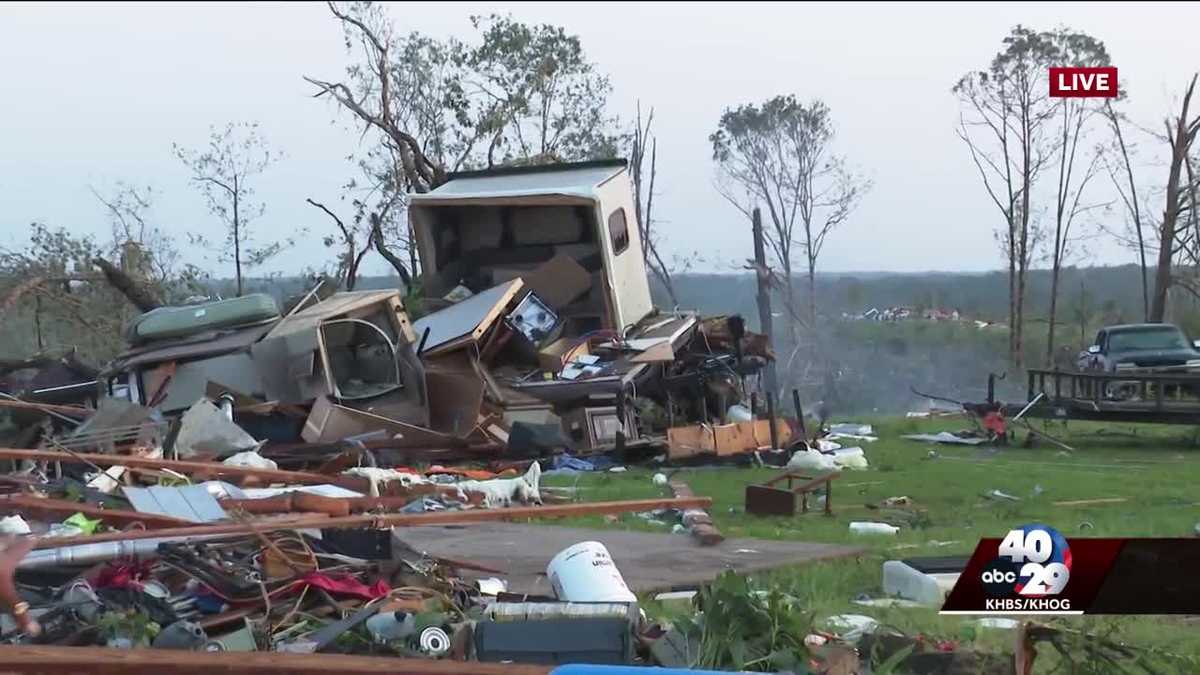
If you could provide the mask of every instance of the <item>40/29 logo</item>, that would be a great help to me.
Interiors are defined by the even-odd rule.
[[[1041,597],[1057,595],[1064,590],[1069,579],[1072,562],[1071,552],[1066,539],[1056,530],[1048,526],[1037,524],[1030,524],[1009,531],[999,545],[997,557],[985,566],[981,574],[982,585],[987,593],[994,596],[1010,596]]]

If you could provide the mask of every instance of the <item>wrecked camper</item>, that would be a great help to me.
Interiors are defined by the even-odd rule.
[[[409,218],[419,248],[427,306],[436,310],[413,324],[428,367],[454,355],[484,380],[486,397],[509,429],[516,422],[562,427],[573,446],[595,450],[651,434],[662,437],[673,423],[723,418],[726,407],[744,399],[744,377],[756,373],[770,355],[765,349],[742,351],[740,342],[747,337],[739,318],[716,332],[738,335],[718,346],[692,312],[663,312],[653,307],[628,169],[623,159],[457,173],[435,191],[411,196]]]
[[[504,449],[513,457],[610,450],[641,442],[662,447],[674,427],[727,423],[730,407],[748,403],[747,382],[772,356],[764,338],[747,332],[740,317],[699,318],[694,312],[662,311],[653,307],[628,171],[623,160],[461,172],[430,193],[412,195],[409,212],[421,262],[422,315],[411,320],[398,290],[338,292],[321,299],[312,294],[284,315],[269,296],[258,295],[147,312],[132,323],[127,336],[131,346],[101,375],[106,394],[175,417],[203,401],[229,397],[234,411],[253,411],[252,436],[278,442],[335,443],[364,437],[398,447]],[[763,433],[745,435],[747,448],[768,445]],[[217,414],[210,402],[204,414]],[[270,424],[259,417],[277,415]]]
[[[269,402],[278,406],[304,406],[319,401],[365,407],[412,425],[426,426],[429,416],[422,363],[416,358],[412,330],[398,291],[339,292],[314,304],[302,304],[282,318],[269,296],[254,296],[173,308],[174,320],[146,322],[149,312],[131,326],[130,335],[137,343],[109,365],[102,377],[108,395],[171,414],[181,412],[202,399],[229,395],[242,400]]]

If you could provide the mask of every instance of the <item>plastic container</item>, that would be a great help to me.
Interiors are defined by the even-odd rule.
[[[899,528],[885,523],[860,521],[850,522],[849,528],[852,533],[857,534],[894,535],[899,531]]]
[[[602,543],[594,541],[584,541],[571,546],[558,553],[548,564],[546,572],[556,596],[561,600],[576,602],[636,602],[636,597],[629,589],[606,548]]]
[[[729,407],[726,414],[727,418],[730,423],[747,422],[753,421],[753,415],[749,408],[743,405],[737,404]]]
[[[398,640],[407,638],[416,632],[415,615],[400,611],[379,613],[366,620],[366,628],[368,632],[377,643],[384,643],[394,640]]]

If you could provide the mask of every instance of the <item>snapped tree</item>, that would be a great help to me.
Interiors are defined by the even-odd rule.
[[[280,158],[261,135],[257,123],[230,123],[221,129],[212,128],[206,145],[198,149],[189,149],[173,143],[173,152],[189,170],[192,181],[205,199],[210,212],[219,219],[226,232],[219,244],[202,235],[192,235],[193,242],[217,253],[219,262],[234,263],[237,296],[242,295],[244,288],[244,271],[261,265],[294,243],[294,237],[266,242],[256,247],[251,224],[265,213],[265,203],[254,200],[253,180]]]
[[[192,265],[182,265],[173,240],[156,225],[152,214],[153,190],[118,182],[110,191],[92,190],[108,216],[113,236],[106,241],[40,223],[32,223],[28,243],[20,248],[0,249],[0,314],[4,314],[7,331],[24,324],[22,317],[31,317],[28,335],[22,329],[5,337],[16,342],[27,342],[39,352],[69,346],[93,361],[107,361],[122,347],[121,326],[134,315],[202,292],[206,276]]]
[[[678,303],[670,269],[659,252],[656,224],[653,218],[653,210],[657,169],[657,141],[652,129],[654,114],[653,107],[649,110],[644,122],[639,101],[632,136],[633,140],[629,160],[634,192],[635,211],[642,244],[643,263],[665,288],[673,307]],[[647,163],[647,150],[650,158]]]
[[[456,40],[440,40],[414,32],[400,34],[383,8],[367,1],[327,6],[344,31],[346,48],[355,59],[340,81],[304,77],[317,88],[315,97],[327,97],[352,114],[370,140],[361,160],[374,200],[360,200],[373,234],[373,244],[406,284],[416,272],[416,258],[407,224],[400,221],[405,192],[424,193],[445,182],[450,172],[499,164],[525,164],[615,156],[621,136],[613,131],[616,121],[605,113],[611,85],[587,58],[578,37],[552,25],[531,26],[497,15],[471,18],[480,38],[475,45]],[[395,246],[408,250],[408,262],[390,250]]]
[[[784,299],[791,320],[789,324],[793,345],[798,343],[798,325],[816,325],[815,270],[828,235],[848,218],[870,188],[872,182],[848,169],[844,158],[833,153],[835,131],[830,109],[818,99],[804,105],[791,95],[777,96],[761,104],[748,104],[725,110],[710,140],[717,168],[718,188],[723,196],[749,218],[756,205],[765,205],[770,227],[763,229],[775,263],[782,272]],[[808,290],[807,312],[800,309],[793,275],[800,264],[806,273]]]
[[[1200,290],[1195,282],[1182,274],[1173,274],[1172,265],[1177,255],[1184,254],[1194,266],[1200,263],[1200,229],[1197,225],[1197,191],[1200,187],[1195,169],[1196,159],[1191,156],[1194,142],[1200,130],[1200,113],[1192,111],[1192,99],[1198,78],[1194,74],[1183,95],[1178,114],[1164,119],[1165,135],[1159,137],[1167,143],[1169,150],[1168,175],[1163,191],[1164,204],[1162,219],[1158,229],[1159,248],[1155,273],[1155,281],[1149,318],[1150,322],[1162,322],[1165,318],[1169,288],[1176,284],[1200,298]]]

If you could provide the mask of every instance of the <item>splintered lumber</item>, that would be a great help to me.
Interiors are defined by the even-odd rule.
[[[91,409],[79,406],[46,404],[34,402],[29,402],[17,400],[0,400],[0,409],[6,409],[31,410],[49,413],[56,413],[63,415],[81,418],[86,418],[93,414],[95,411]]]
[[[97,454],[4,448],[0,450],[0,460],[24,460],[91,464],[101,467],[118,465],[134,469],[169,470],[189,476],[202,475],[214,478],[255,478],[266,481],[293,484],[331,484],[360,489],[367,483],[361,479],[326,475],[315,473],[232,466],[228,466],[215,462],[155,459],[126,455]]]
[[[138,522],[148,529],[157,529],[175,527],[185,527],[191,525],[191,521],[164,515],[123,510],[101,508],[93,505],[64,500],[37,497],[28,495],[14,495],[0,500],[0,508],[5,508],[39,517],[45,517],[55,520],[62,520],[80,512],[91,520],[99,520],[110,526],[125,527]]]
[[[694,538],[698,540],[701,545],[710,546],[718,544],[724,541],[724,537],[715,527],[710,516],[706,511],[699,509],[687,509],[682,512],[682,521]],[[670,481],[669,485],[675,498],[693,498],[694,494],[689,486],[681,481]]]
[[[704,509],[712,505],[709,497],[690,497],[598,502],[563,505],[448,511],[414,514],[356,515],[352,516],[315,518],[310,515],[268,522],[239,523],[160,529],[149,531],[106,533],[97,535],[73,537],[35,538],[34,549],[57,548],[71,545],[157,538],[201,536],[241,536],[281,530],[316,528],[322,529],[368,527],[376,528],[433,525],[449,525],[540,518],[553,518],[651,511],[659,509]]]
[[[98,647],[69,647],[40,645],[0,646],[0,660],[6,672],[37,673],[86,673],[119,675],[141,671],[175,675],[186,673],[296,673],[312,675],[354,675],[360,673],[383,673],[394,675],[547,675],[553,666],[444,660],[329,654],[294,654],[283,652],[219,652],[166,649],[122,649]]]

